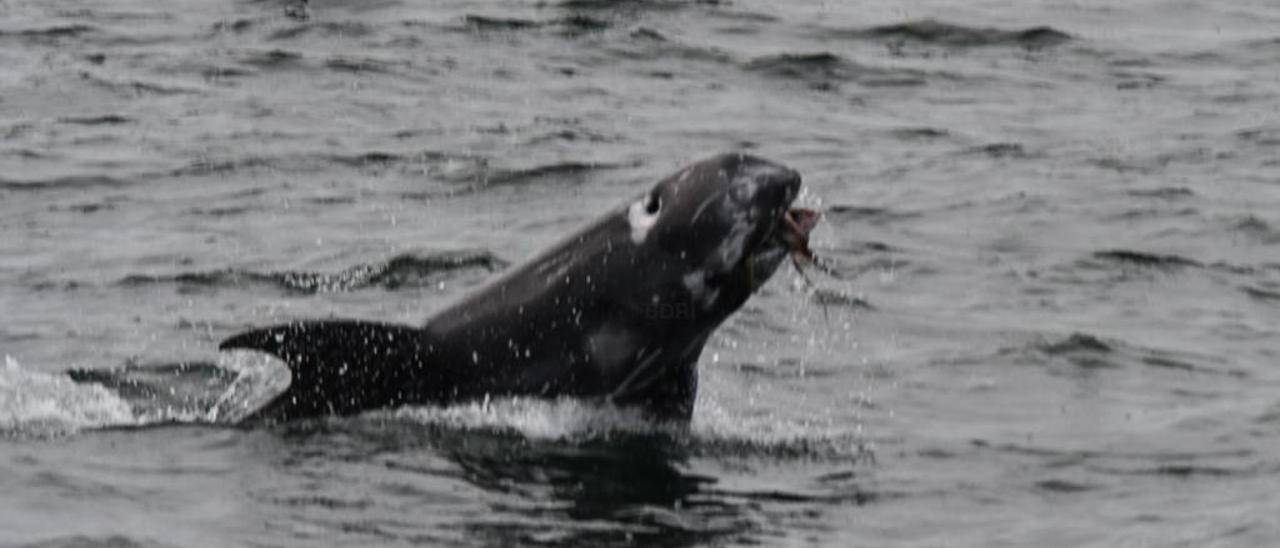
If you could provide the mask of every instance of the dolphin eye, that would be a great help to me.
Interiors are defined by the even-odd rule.
[[[661,197],[655,192],[648,196],[644,204],[644,209],[647,214],[652,215],[656,214],[660,211],[662,203],[661,202]]]
[[[631,228],[631,240],[638,245],[643,243],[649,232],[657,223],[659,210],[661,209],[661,201],[659,193],[655,191],[630,204],[626,213],[627,220]]]

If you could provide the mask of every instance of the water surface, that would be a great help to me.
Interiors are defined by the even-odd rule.
[[[5,546],[734,545],[946,546],[1266,546],[1280,539],[1280,232],[1280,13],[1274,2],[838,2],[692,1],[200,2],[22,0],[0,4],[0,350],[11,358],[0,371],[0,538]],[[798,169],[823,220],[813,246],[842,276],[780,274],[713,337],[700,363],[701,389],[693,423],[684,429],[571,402],[501,401],[442,409],[417,407],[258,431],[192,425],[199,414],[180,405],[142,409],[112,391],[71,384],[62,370],[214,361],[217,341],[241,329],[294,319],[334,316],[416,323],[486,279],[684,165],[715,152],[750,151]]]

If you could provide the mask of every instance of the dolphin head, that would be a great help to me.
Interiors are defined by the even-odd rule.
[[[633,242],[637,245],[656,248],[678,266],[684,297],[702,311],[717,310],[719,316],[726,316],[741,305],[751,293],[768,279],[787,255],[789,248],[785,238],[785,219],[801,186],[801,177],[796,171],[753,155],[730,153],[708,158],[662,180],[628,206],[626,212]]]

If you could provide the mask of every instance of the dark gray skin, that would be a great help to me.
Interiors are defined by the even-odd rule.
[[[658,182],[650,191],[616,209],[434,316],[422,328],[351,320],[300,322],[245,332],[224,340],[219,349],[250,349],[274,354],[288,365],[292,379],[286,391],[244,418],[242,422],[274,422],[330,414],[342,415],[403,404],[446,403],[497,396],[581,397],[638,407],[658,419],[689,419],[696,396],[696,362],[710,334],[771,276],[789,252],[779,227],[802,182],[797,172],[751,155],[725,154],[704,160]]]

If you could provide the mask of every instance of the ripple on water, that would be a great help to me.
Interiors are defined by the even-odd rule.
[[[780,80],[801,82],[814,91],[837,91],[842,83],[852,83],[867,87],[913,87],[926,85],[930,79],[950,76],[909,68],[887,68],[865,65],[848,60],[837,54],[829,52],[810,53],[786,53],[755,58],[743,65],[744,70]]]
[[[46,540],[10,545],[14,548],[172,548],[176,545],[161,542],[134,538],[126,535],[91,536],[85,535],[71,535],[52,538]]]
[[[354,291],[372,288],[388,290],[433,286],[443,278],[457,276],[459,272],[478,270],[491,273],[504,269],[509,264],[489,251],[467,251],[401,254],[379,263],[356,265],[337,273],[326,273],[294,271],[262,272],[232,268],[210,271],[169,274],[130,274],[118,282],[121,287],[141,287],[173,284],[178,286],[181,293],[232,288],[244,289],[251,286],[262,285],[299,293],[324,293]]]
[[[1001,46],[1013,46],[1028,49],[1038,49],[1052,47],[1071,41],[1073,37],[1068,33],[1046,26],[1007,30],[998,28],[965,26],[932,19],[926,19],[857,29],[823,29],[819,36],[830,38],[844,38],[871,39],[881,41],[905,42],[958,49],[963,48]]]
[[[1075,332],[1061,339],[1049,338],[1032,343],[1029,347],[1020,349],[1006,349],[1006,352],[1021,352],[1028,350],[1051,360],[1064,360],[1082,369],[1116,369],[1134,367],[1148,367],[1167,371],[1239,378],[1250,376],[1247,372],[1234,366],[1227,360],[1217,357],[1186,352],[1144,347],[1129,344],[1117,339],[1106,339],[1089,333]]]
[[[5,343],[83,357],[137,355],[160,364],[80,374],[89,386],[24,368],[0,370],[0,421],[5,435],[76,432],[55,441],[7,444],[53,468],[114,459],[136,464],[137,475],[91,465],[82,477],[124,488],[144,483],[148,496],[129,499],[107,489],[78,497],[20,465],[0,473],[0,536],[42,534],[40,519],[56,520],[50,545],[138,544],[216,523],[238,532],[220,545],[624,545],[1091,545],[1156,544],[1267,546],[1275,541],[1276,323],[1280,287],[1275,210],[1277,44],[1274,11],[1255,1],[1225,8],[1194,0],[1163,11],[1145,3],[983,3],[933,12],[857,3],[576,0],[518,4],[283,1],[184,4],[180,11],[131,3],[54,7],[35,1],[11,3],[0,26],[0,189]],[[83,432],[85,428],[135,421],[209,403],[185,397],[226,378],[198,364],[217,338],[243,325],[331,311],[392,318],[410,295],[428,302],[463,290],[414,291],[451,276],[481,279],[505,265],[483,250],[457,265],[431,251],[400,254],[405,238],[440,238],[439,250],[476,245],[511,251],[553,238],[592,204],[637,192],[654,167],[741,145],[794,165],[823,196],[830,241],[814,248],[846,275],[850,290],[783,291],[769,286],[714,337],[697,414],[689,426],[651,425],[619,411],[563,402],[501,401],[440,408],[416,407],[258,430],[218,429],[233,448],[183,447],[192,427]],[[245,268],[246,254],[273,255],[285,266],[346,253],[326,246],[353,238],[386,256],[334,265],[332,271]],[[228,474],[210,482],[164,471],[213,457]],[[815,320],[824,305],[847,329],[823,331]],[[873,463],[856,432],[862,417],[877,444]],[[190,346],[178,344],[196,326],[209,330]],[[875,406],[854,398],[875,388]]]

